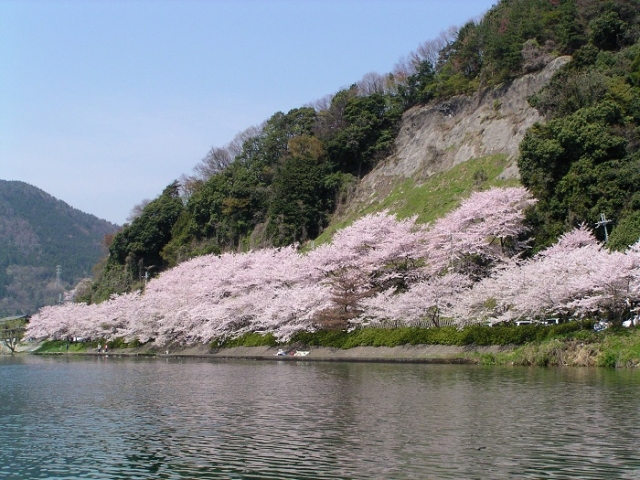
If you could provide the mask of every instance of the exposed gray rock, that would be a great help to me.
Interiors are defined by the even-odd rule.
[[[391,186],[410,177],[418,181],[471,159],[497,154],[505,154],[509,161],[502,178],[514,178],[518,176],[516,161],[519,151],[519,145],[525,133],[533,124],[544,120],[537,111],[528,104],[528,98],[547,84],[555,72],[568,62],[570,57],[557,57],[539,72],[526,75],[506,85],[484,91],[472,97],[460,96],[440,103],[416,107],[405,112],[396,142],[395,153],[380,164],[361,181],[354,204],[362,204],[374,199],[376,193],[388,192]]]

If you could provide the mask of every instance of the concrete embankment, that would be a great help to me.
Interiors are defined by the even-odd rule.
[[[132,356],[137,355],[151,355],[168,358],[175,357],[185,358],[240,359],[288,361],[337,361],[360,362],[415,363],[434,363],[438,364],[457,363],[475,363],[474,356],[485,353],[498,353],[509,349],[505,347],[496,346],[484,347],[466,347],[431,345],[407,345],[392,347],[356,347],[349,349],[341,349],[325,347],[310,347],[295,349],[282,350],[276,347],[243,347],[225,348],[210,350],[207,345],[186,347],[170,348],[153,352],[147,351],[116,350],[108,353],[112,355]]]
[[[41,353],[38,349],[47,345],[21,345],[18,354],[73,355],[127,357],[141,356],[163,358],[184,358],[239,359],[273,361],[364,362],[453,364],[470,364],[560,366],[575,366],[640,367],[640,330],[609,335],[591,334],[587,339],[557,338],[542,342],[533,342],[517,346],[479,346],[405,345],[393,347],[356,347],[349,349],[309,346],[301,344],[276,347],[242,347],[211,349],[209,345],[173,345],[160,348],[146,345],[135,348],[115,349],[99,352],[95,349],[78,351],[78,345],[71,345],[70,352],[60,345]]]
[[[172,346],[160,348],[152,348],[144,347],[108,350],[108,352],[92,350],[82,352],[66,351],[38,353],[37,349],[40,345],[22,345],[18,353],[32,353],[45,355],[102,356],[107,355],[115,357],[143,357],[182,358],[239,359],[273,361],[298,361],[408,363],[459,364],[477,363],[478,356],[482,354],[494,354],[511,350],[511,347],[492,346],[482,347],[476,346],[404,345],[393,347],[375,347],[363,346],[346,349],[326,347],[309,347],[305,346],[291,347],[239,347],[212,349],[208,345]]]

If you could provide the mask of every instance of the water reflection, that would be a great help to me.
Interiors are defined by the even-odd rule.
[[[0,478],[79,478],[328,479],[521,478],[639,478],[640,458],[635,447],[640,439],[640,414],[636,400],[640,379],[640,372],[632,370],[559,369],[329,363],[86,358],[2,357],[0,365]]]

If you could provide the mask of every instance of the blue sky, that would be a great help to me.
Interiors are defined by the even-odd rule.
[[[299,107],[353,84],[368,72],[389,73],[400,59],[453,24],[459,25],[486,12],[497,0],[170,0],[0,0],[0,179],[25,181],[85,212],[121,225],[135,205],[145,198],[152,199],[181,174],[189,174],[212,146],[226,146],[238,132],[263,122],[276,112]]]

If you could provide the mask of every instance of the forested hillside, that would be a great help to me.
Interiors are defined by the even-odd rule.
[[[522,182],[539,201],[527,212],[527,221],[534,238],[534,250],[540,249],[581,223],[592,225],[606,214],[612,247],[623,249],[640,236],[640,199],[637,194],[640,135],[640,0],[502,0],[483,17],[425,42],[387,74],[368,74],[353,85],[316,102],[284,113],[277,112],[261,126],[247,129],[226,146],[212,148],[191,174],[167,187],[159,197],[141,209],[139,215],[118,234],[110,246],[110,257],[91,291],[81,299],[96,302],[106,299],[113,292],[127,292],[142,286],[144,279],[196,255],[302,243],[315,239],[329,226],[337,209],[349,202],[362,179],[386,162],[394,162],[395,140],[409,109],[447,104],[443,101],[462,95],[478,97],[506,88],[522,75],[540,71],[555,58],[568,54],[574,58],[557,72],[548,87],[529,100],[548,121],[532,128],[525,136],[518,165]],[[487,169],[477,169],[473,182],[463,189],[451,186],[458,193],[448,208],[454,208],[465,194],[490,187]],[[447,213],[436,200],[432,210]],[[495,103],[495,114],[500,116],[500,103]]]
[[[92,268],[105,253],[104,240],[105,235],[115,233],[117,226],[75,209],[37,188],[23,182],[0,180],[0,317],[32,313],[40,307],[57,302],[61,294],[82,279],[92,275]],[[58,282],[56,267],[61,266]]]

